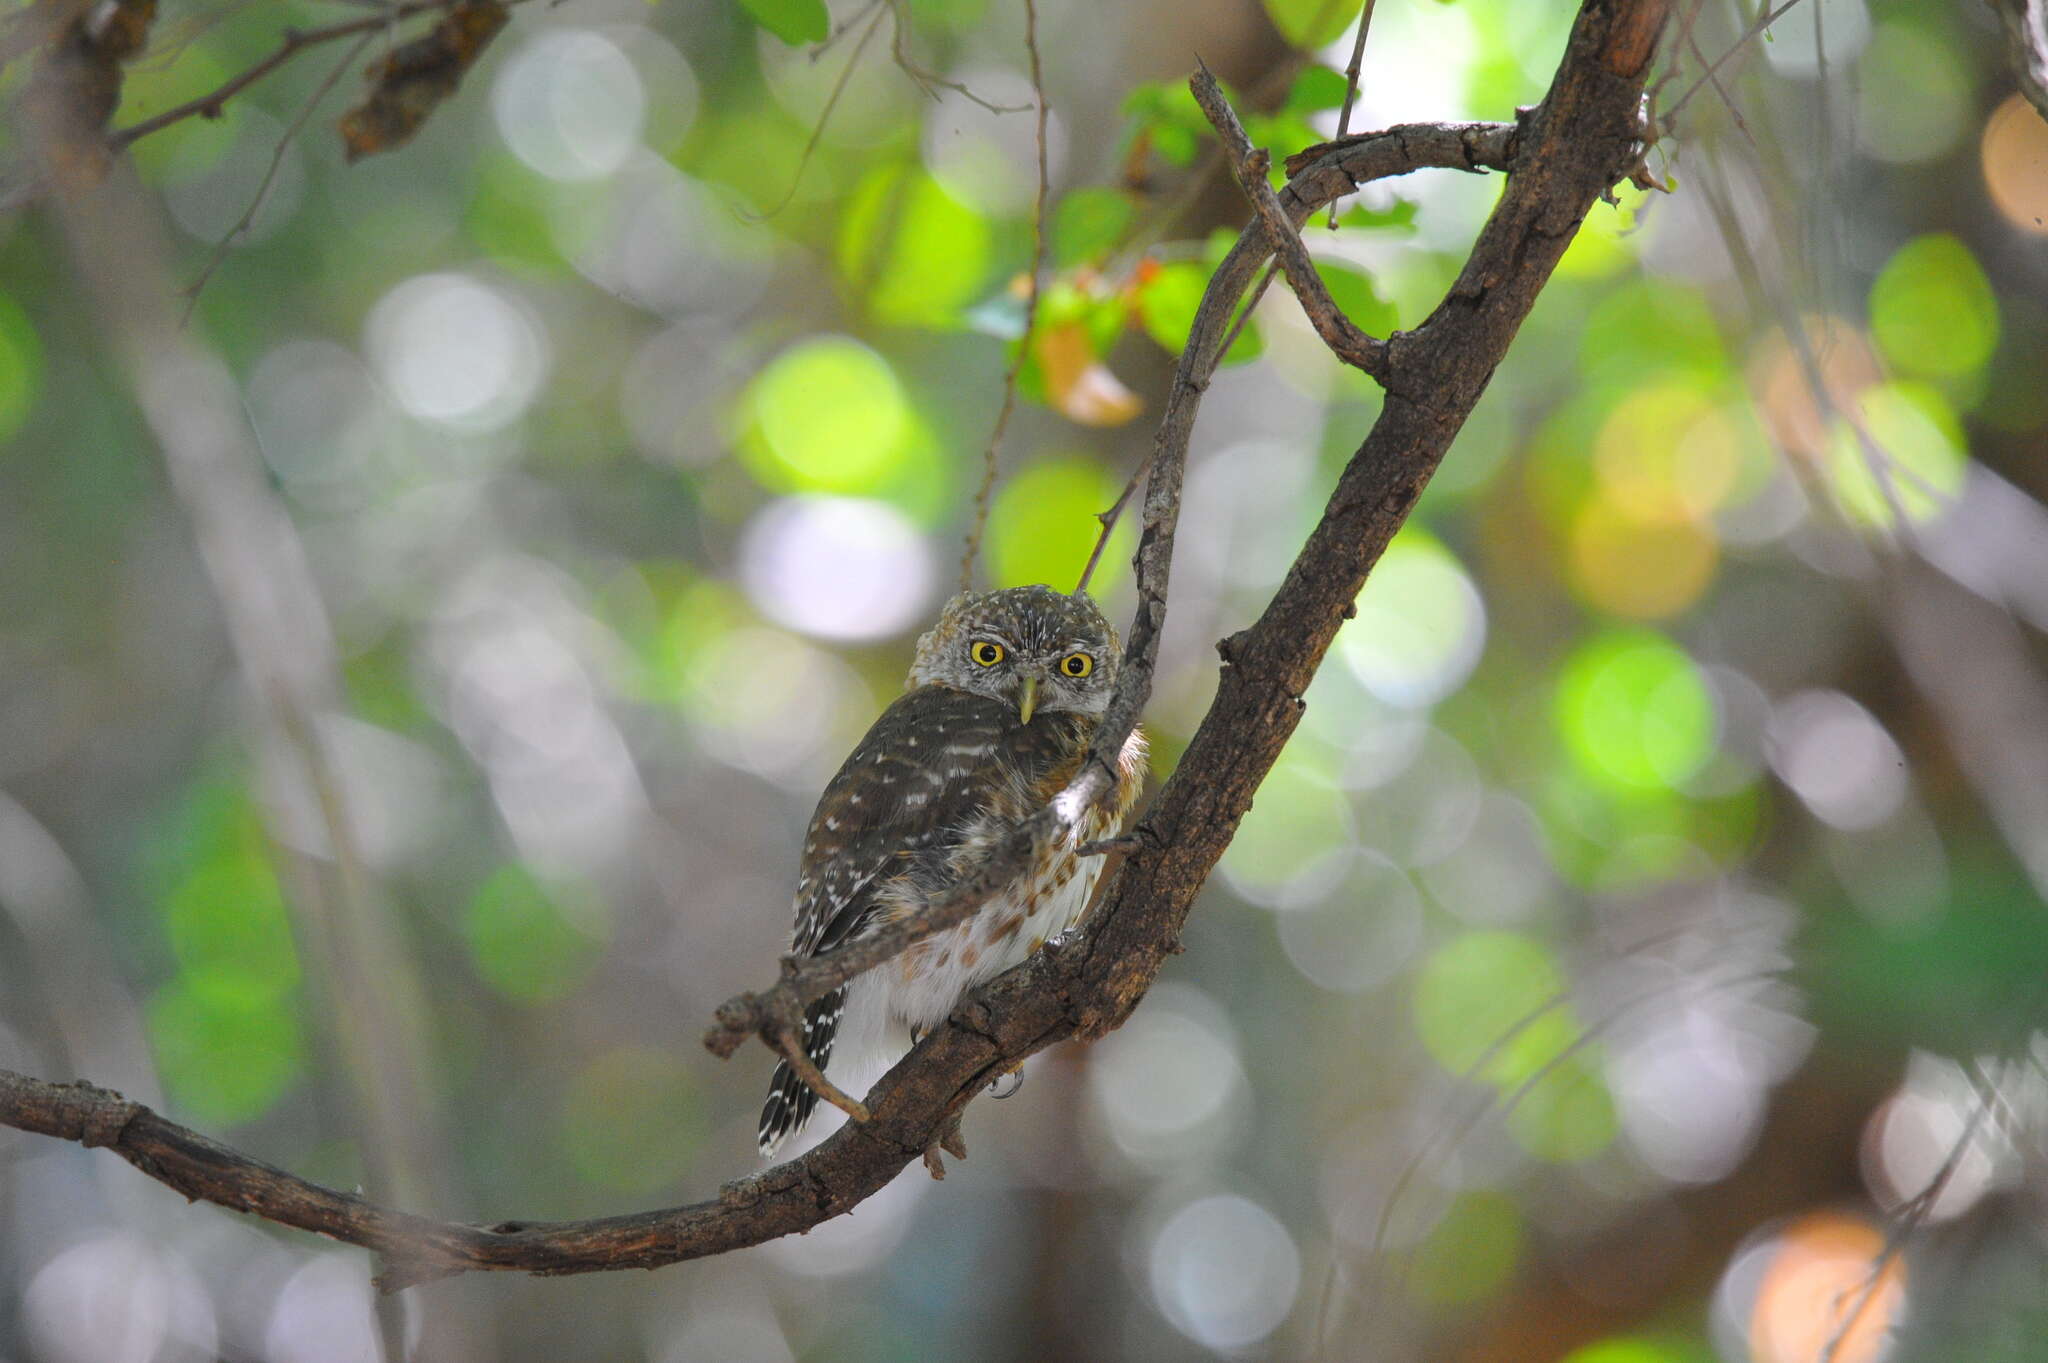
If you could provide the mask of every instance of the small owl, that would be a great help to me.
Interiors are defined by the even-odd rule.
[[[1116,633],[1087,595],[1067,596],[1041,585],[953,597],[918,644],[906,691],[878,718],[822,794],[804,842],[794,908],[793,952],[800,957],[823,953],[917,909],[971,873],[1015,826],[1046,805],[1076,774],[1114,686],[1121,652]],[[808,1006],[802,1030],[806,1053],[839,1086],[857,1095],[919,1035],[943,1022],[961,997],[1077,923],[1089,902],[1103,859],[1074,850],[1120,830],[1143,781],[1146,743],[1135,731],[1121,751],[1116,792],[969,920],[932,936]],[[760,1118],[759,1149],[769,1156],[810,1117],[817,1098],[785,1061],[777,1064]]]

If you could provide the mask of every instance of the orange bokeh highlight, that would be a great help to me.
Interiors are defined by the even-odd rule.
[[[2028,233],[2048,236],[2048,122],[2017,92],[2006,99],[1987,120],[1980,148],[1981,165],[1988,192],[1998,210],[2012,225]]]
[[[1574,592],[1590,605],[1629,619],[1650,620],[1673,616],[1695,603],[1713,580],[1719,557],[1719,543],[1709,525],[1692,516],[1671,510],[1642,513],[1600,496],[1587,501],[1574,515],[1569,532],[1569,573]]]
[[[1810,314],[1802,319],[1805,338],[1835,412],[1825,414],[1815,402],[1804,357],[1779,328],[1774,330],[1755,347],[1748,369],[1749,385],[1756,396],[1758,414],[1772,440],[1786,451],[1815,458],[1824,455],[1830,444],[1831,415],[1856,411],[1855,395],[1884,377],[1880,362],[1864,330],[1843,318]]]
[[[1748,1325],[1753,1363],[1810,1363],[1830,1355],[1835,1363],[1869,1363],[1879,1357],[1904,1303],[1907,1276],[1902,1258],[1894,1256],[1878,1265],[1884,1249],[1884,1234],[1866,1220],[1827,1211],[1802,1217],[1784,1230],[1760,1281]]]

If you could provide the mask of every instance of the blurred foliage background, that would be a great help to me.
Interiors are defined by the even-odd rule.
[[[1703,80],[1755,8],[1682,5],[1651,166],[1673,189],[1597,207],[1414,518],[1379,567],[1164,979],[1122,1032],[1041,1058],[1018,1097],[969,1114],[973,1157],[941,1188],[917,1172],[813,1235],[647,1276],[456,1280],[409,1296],[431,1358],[701,1361],[1260,1357],[1675,1363],[2040,1358],[2048,1335],[2048,462],[2048,125],[2014,93],[1991,12],[1894,0],[1806,0]],[[598,1215],[696,1198],[749,1169],[765,1053],[718,1064],[696,1042],[717,1001],[767,979],[784,944],[799,835],[821,784],[901,681],[911,641],[947,593],[1028,291],[1036,173],[1022,7],[980,0],[835,5],[827,48],[815,3],[526,5],[411,146],[349,167],[330,128],[369,53],[318,48],[224,106],[138,141],[133,163],[183,286],[258,203],[196,299],[185,342],[222,363],[254,438],[245,479],[287,518],[244,544],[206,479],[173,480],[53,214],[32,206],[0,219],[0,1066],[108,1084],[289,1169],[434,1214],[483,1221]],[[1105,507],[1137,461],[1210,263],[1245,218],[1181,81],[1199,51],[1280,155],[1334,132],[1357,6],[1304,0],[1040,1],[1052,188],[1044,288],[989,519],[982,581],[1072,585]],[[378,1351],[365,1256],[181,1200],[104,1155],[0,1131],[0,1359],[371,1359]],[[1151,732],[1167,769],[1214,686],[1213,642],[1260,608],[1377,409],[1376,390],[1326,357],[1283,288],[1269,293],[1202,409]],[[1381,0],[1350,125],[1508,116],[1542,95],[1573,13],[1566,0]],[[1453,276],[1500,180],[1430,172],[1368,189],[1310,239],[1340,301],[1370,331],[1416,325]],[[113,125],[191,100],[343,7],[165,2]],[[301,635],[234,632],[235,593],[258,595]],[[1127,531],[1097,585],[1114,619],[1129,611]],[[250,687],[266,653],[301,694]]]

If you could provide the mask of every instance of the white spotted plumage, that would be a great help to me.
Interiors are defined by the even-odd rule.
[[[1116,635],[1086,596],[1068,597],[1041,586],[953,598],[919,644],[908,691],[881,715],[824,792],[807,834],[796,896],[793,950],[800,956],[828,951],[928,902],[980,866],[989,849],[1066,785],[1079,766],[1114,683],[1118,660]],[[857,1094],[907,1047],[912,1034],[941,1024],[962,996],[1080,921],[1100,873],[1100,858],[1075,856],[1075,846],[1114,834],[1129,811],[1144,776],[1144,741],[1135,733],[1120,755],[1118,791],[965,923],[931,937],[813,1004],[805,1017],[805,1050],[843,1090]],[[779,1063],[760,1117],[760,1146],[769,1155],[810,1116],[817,1099],[785,1063]],[[991,642],[1000,645],[997,664],[971,660],[968,649]]]

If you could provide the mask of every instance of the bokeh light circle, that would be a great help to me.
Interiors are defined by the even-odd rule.
[[[1270,1335],[1288,1316],[1300,1285],[1300,1255],[1283,1225],[1262,1207],[1241,1196],[1221,1194],[1194,1200],[1171,1215],[1156,1231],[1148,1258],[1151,1287],[1162,1313],[1180,1331],[1205,1346],[1225,1351],[1245,1349]]]
[[[1576,649],[1562,668],[1556,694],[1555,715],[1567,749],[1581,771],[1599,784],[1622,791],[1648,791],[1675,788],[1699,770],[1712,754],[1718,724],[1713,696],[1698,666],[1675,642],[1649,631],[1614,631],[1596,637]]]
[[[555,180],[575,182],[601,178],[619,169],[639,144],[646,114],[646,98],[638,72],[624,52],[604,34],[590,29],[572,28],[542,32],[501,66],[492,90],[492,106],[501,135],[517,157],[539,173]]]
[[[779,491],[872,492],[899,467],[912,417],[908,400],[890,364],[871,349],[848,337],[824,336],[788,348],[764,367],[747,390],[746,407],[756,439],[743,441],[740,455],[758,479]]]
[[[445,273],[412,277],[392,289],[370,310],[365,338],[373,369],[396,403],[415,418],[467,431],[493,431],[519,418],[536,397],[548,366],[548,349],[538,322],[505,292],[465,274]]]
[[[2013,93],[1998,108],[1986,123],[1980,149],[1981,166],[1987,188],[2000,214],[2014,227],[2029,234],[2048,235],[2048,122],[2020,93]]]
[[[1455,692],[1471,674],[1483,651],[1486,634],[1485,608],[1475,583],[1447,548],[1425,532],[1407,528],[1390,543],[1357,599],[1357,617],[1338,634],[1339,654],[1356,677],[1379,699],[1413,709],[1431,705]]]
[[[934,576],[932,554],[923,536],[907,518],[886,503],[858,498],[811,496],[780,499],[760,512],[745,530],[741,550],[741,578],[751,600],[770,620],[815,637],[842,640],[879,639],[901,633],[925,616]]]

